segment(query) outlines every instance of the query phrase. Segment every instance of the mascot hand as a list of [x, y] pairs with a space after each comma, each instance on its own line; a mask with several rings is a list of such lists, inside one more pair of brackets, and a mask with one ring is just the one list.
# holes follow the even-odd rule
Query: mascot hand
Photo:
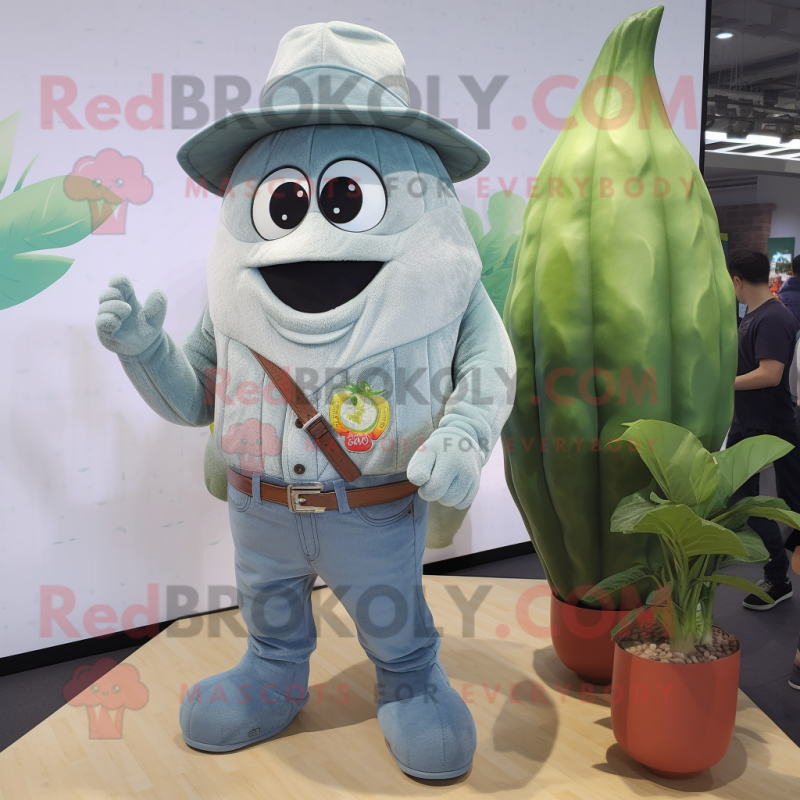
[[142, 306], [137, 299], [130, 279], [122, 275], [115, 275], [109, 281], [109, 287], [102, 292], [99, 298], [99, 305], [96, 326], [101, 343], [108, 349], [122, 356], [138, 356], [154, 343], [161, 334], [167, 308], [167, 297], [162, 291], [153, 291]]
[[457, 428], [438, 428], [413, 455], [407, 469], [407, 478], [419, 486], [419, 496], [426, 501], [437, 501], [446, 506], [453, 506], [458, 509], [467, 508], [473, 501], [479, 487], [483, 456], [476, 442], [463, 431]]

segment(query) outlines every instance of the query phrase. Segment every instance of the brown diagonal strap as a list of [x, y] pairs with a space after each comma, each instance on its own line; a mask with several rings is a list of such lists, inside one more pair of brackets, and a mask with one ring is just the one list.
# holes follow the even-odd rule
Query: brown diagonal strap
[[251, 352], [265, 371], [288, 404], [303, 424], [303, 429], [312, 437], [327, 459], [343, 478], [349, 482], [361, 477], [360, 470], [345, 452], [329, 428], [324, 418], [311, 403], [290, 375], [268, 359], [250, 348]]

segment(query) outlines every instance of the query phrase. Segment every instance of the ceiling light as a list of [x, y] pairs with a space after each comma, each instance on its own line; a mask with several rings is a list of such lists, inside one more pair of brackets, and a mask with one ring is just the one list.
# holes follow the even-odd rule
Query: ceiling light
[[718, 39], [722, 39], [720, 40], [728, 39], [733, 37], [733, 33], [729, 32], [721, 32], [716, 35], [717, 40]]
[[760, 144], [777, 147], [781, 145], [780, 139], [776, 136], [765, 135], [761, 134], [751, 134], [746, 137], [748, 143]]

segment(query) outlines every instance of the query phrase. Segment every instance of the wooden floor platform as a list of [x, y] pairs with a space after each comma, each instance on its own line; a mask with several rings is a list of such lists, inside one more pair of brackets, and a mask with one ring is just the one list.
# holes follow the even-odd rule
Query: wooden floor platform
[[[475, 797], [483, 795], [530, 800], [620, 800], [624, 798], [677, 798], [703, 792], [729, 800], [790, 800], [800, 798], [800, 750], [741, 692], [736, 732], [726, 758], [712, 770], [681, 783], [657, 778], [629, 759], [615, 743], [610, 724], [609, 698], [591, 691], [557, 661], [550, 641], [522, 629], [515, 610], [533, 597], [528, 618], [540, 627], [548, 624], [548, 601], [539, 581], [426, 576], [426, 594], [443, 637], [441, 656], [452, 682], [470, 704], [478, 731], [478, 748], [471, 773], [461, 781], [439, 786], [425, 785], [401, 774], [389, 753], [374, 715], [375, 673], [353, 634], [352, 624], [325, 588], [314, 593], [314, 606], [325, 605], [317, 650], [311, 662], [311, 700], [290, 726], [277, 738], [233, 754], [211, 755], [190, 750], [181, 739], [177, 713], [182, 686], [235, 665], [246, 647], [237, 611], [202, 617], [202, 629], [180, 637], [193, 622], [183, 620], [137, 651], [124, 663], [134, 666], [149, 695], [143, 708], [126, 707], [119, 720], [107, 719], [101, 734], [107, 735], [118, 720], [121, 738], [90, 738], [90, 707], [65, 706], [0, 755], [0, 799], [11, 800], [34, 798], [162, 798], [166, 800], [331, 800], [336, 798]], [[491, 587], [474, 616], [474, 624], [458, 609], [482, 587]], [[106, 684], [130, 682], [132, 671], [110, 673]]]

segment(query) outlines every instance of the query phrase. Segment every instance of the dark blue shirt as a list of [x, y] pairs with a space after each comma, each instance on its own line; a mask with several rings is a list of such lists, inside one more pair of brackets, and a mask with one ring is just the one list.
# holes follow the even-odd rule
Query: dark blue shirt
[[800, 319], [800, 276], [793, 276], [788, 278], [785, 284], [778, 292], [780, 299], [799, 321]]
[[795, 425], [794, 409], [789, 384], [789, 372], [794, 352], [797, 332], [800, 328], [800, 323], [778, 299], [770, 299], [745, 315], [738, 329], [739, 347], [737, 375], [743, 375], [757, 369], [761, 360], [775, 360], [785, 365], [781, 381], [777, 386], [735, 391], [734, 423], [748, 428], [767, 431]]

